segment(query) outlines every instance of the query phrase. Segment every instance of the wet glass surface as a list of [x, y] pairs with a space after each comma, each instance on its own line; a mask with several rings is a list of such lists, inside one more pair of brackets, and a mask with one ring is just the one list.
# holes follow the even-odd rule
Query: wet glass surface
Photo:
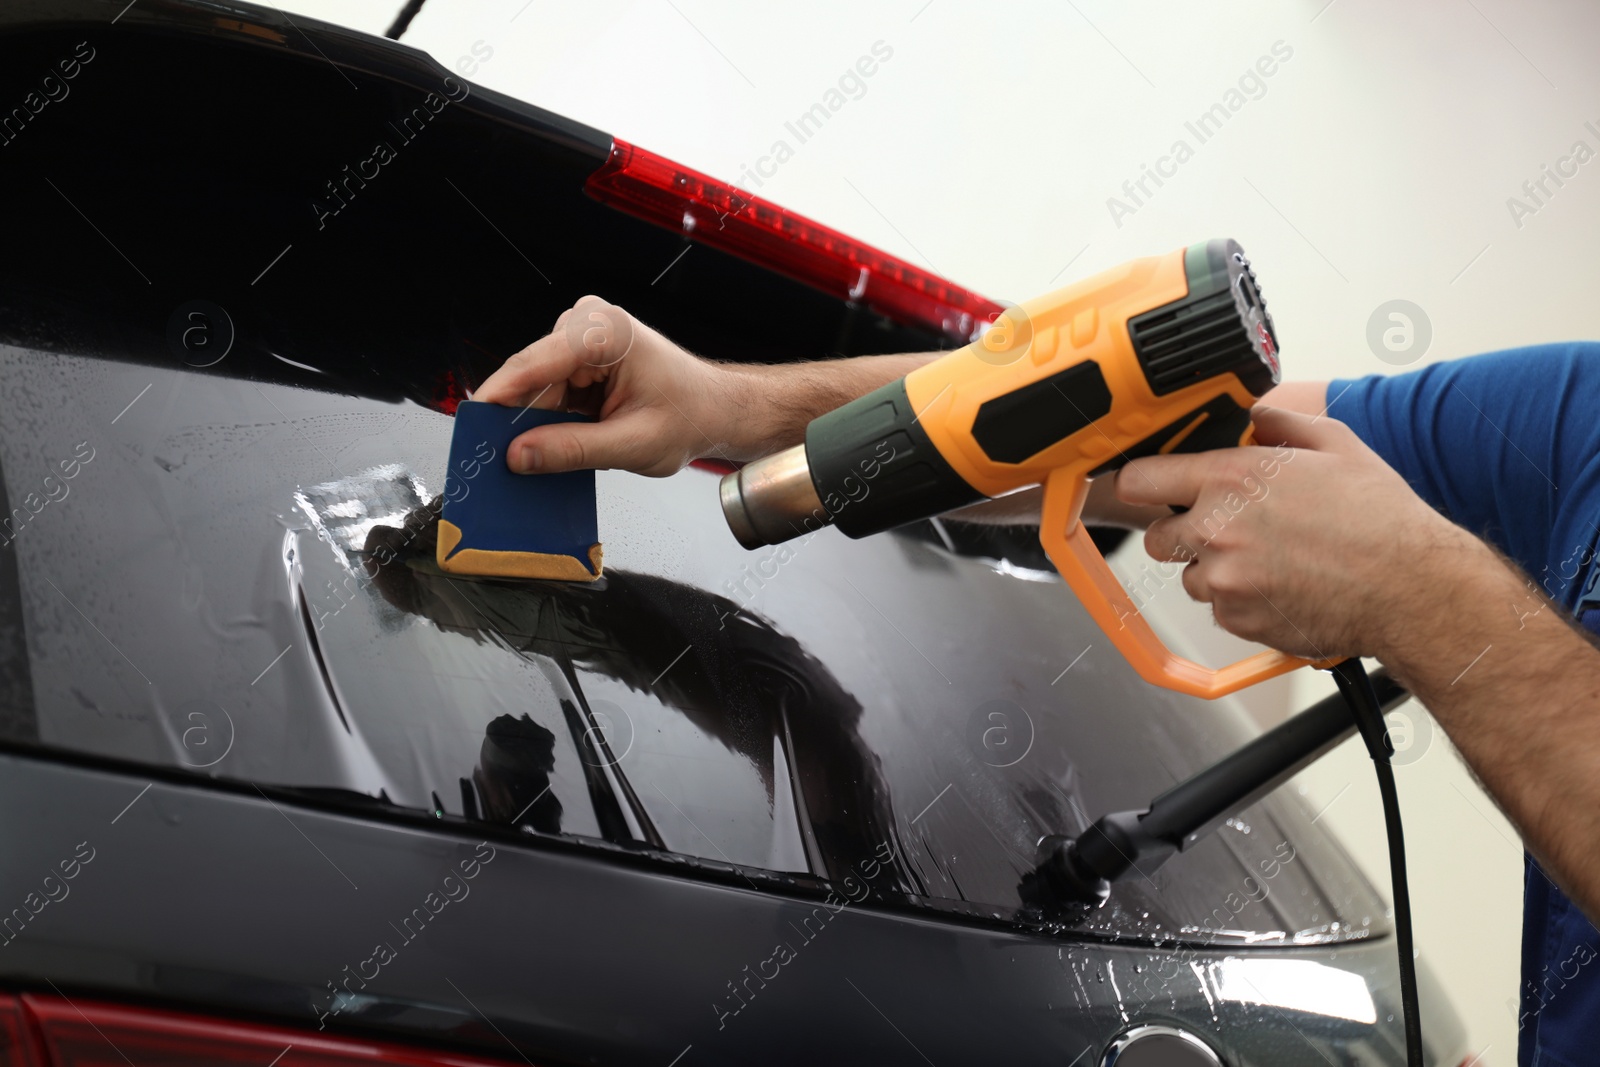
[[[433, 564], [431, 497], [441, 488], [452, 419], [426, 408], [223, 377], [7, 348], [0, 352], [0, 454], [10, 506], [29, 511], [13, 542], [39, 742], [265, 783], [345, 788], [394, 802], [756, 868], [866, 884], [875, 896], [1012, 919], [1042, 834], [1077, 831], [1100, 812], [1139, 806], [1251, 734], [1232, 704], [1192, 700], [1139, 683], [1055, 577], [953, 554], [941, 545], [893, 533], [852, 543], [834, 531], [751, 554], [737, 547], [719, 515], [714, 474], [691, 469], [663, 481], [601, 471], [597, 485], [607, 576], [593, 584], [446, 578]], [[1118, 935], [1255, 941], [1359, 937], [1384, 923], [1369, 891], [1295, 803], [1273, 797], [1167, 865], [1153, 879], [1124, 882], [1090, 926]]]

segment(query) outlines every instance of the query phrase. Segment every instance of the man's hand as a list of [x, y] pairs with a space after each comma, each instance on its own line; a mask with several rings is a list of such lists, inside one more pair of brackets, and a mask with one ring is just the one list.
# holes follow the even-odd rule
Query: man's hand
[[1336, 419], [1259, 406], [1251, 413], [1259, 446], [1134, 460], [1116, 479], [1116, 497], [1127, 504], [1182, 506], [1190, 510], [1154, 521], [1146, 531], [1145, 548], [1157, 560], [1190, 561], [1182, 574], [1184, 587], [1193, 598], [1211, 604], [1218, 624], [1235, 635], [1318, 660], [1359, 654], [1386, 657], [1405, 644], [1407, 637], [1405, 602], [1430, 598], [1426, 579], [1446, 557], [1484, 556], [1488, 548], [1426, 505], [1389, 466]]
[[1463, 757], [1518, 828], [1541, 864], [1595, 921], [1600, 916], [1600, 652], [1564, 611], [1484, 543], [1434, 511], [1344, 425], [1329, 418], [1258, 406], [1253, 413], [1258, 447], [1139, 459], [1122, 468], [1116, 492], [1125, 503], [1183, 505], [1190, 511], [1157, 520], [1147, 530], [1146, 548], [1157, 559], [1188, 560], [1183, 584], [1194, 598], [1211, 603], [1219, 625], [1240, 636], [1312, 658], [1374, 655], [1437, 717]]
[[584, 412], [597, 422], [550, 424], [521, 433], [508, 448], [507, 465], [518, 474], [618, 468], [652, 476], [669, 476], [696, 458], [715, 458], [733, 462], [755, 459], [800, 442], [809, 421], [905, 374], [941, 353], [889, 355], [778, 365], [720, 363], [697, 357], [612, 304], [588, 295], [559, 317], [552, 332], [514, 355], [476, 390], [473, 399], [500, 404]]
[[696, 357], [614, 305], [588, 295], [559, 317], [552, 332], [514, 355], [479, 387], [473, 399], [500, 404], [584, 412], [599, 420], [593, 423], [560, 423], [537, 427], [516, 437], [508, 450], [507, 465], [516, 473], [546, 473], [592, 468], [621, 468], [652, 476], [672, 475], [693, 459], [717, 454], [726, 444], [712, 437], [726, 419], [717, 413], [723, 391], [716, 365]]

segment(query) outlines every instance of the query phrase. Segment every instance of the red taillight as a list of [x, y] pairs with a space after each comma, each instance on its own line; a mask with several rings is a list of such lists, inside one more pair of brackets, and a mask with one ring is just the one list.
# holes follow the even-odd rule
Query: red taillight
[[776, 271], [836, 297], [865, 305], [892, 319], [938, 332], [966, 344], [1004, 310], [1001, 305], [811, 220], [638, 147], [614, 139], [608, 160], [586, 181], [586, 191], [597, 200]]
[[467, 390], [456, 373], [452, 371], [444, 371], [435, 380], [431, 407], [435, 410], [447, 415], [454, 416], [461, 401], [468, 399]]
[[16, 997], [4, 996], [0, 998], [0, 1067], [40, 1067], [36, 1043], [21, 1004]]
[[363, 1040], [292, 1028], [231, 1021], [197, 1015], [54, 996], [26, 994], [18, 998], [0, 997], [0, 1039], [9, 1038], [0, 1050], [2, 1067], [144, 1067], [337, 1067], [373, 1067], [380, 1064], [404, 1067], [500, 1067], [504, 1064], [385, 1042]]

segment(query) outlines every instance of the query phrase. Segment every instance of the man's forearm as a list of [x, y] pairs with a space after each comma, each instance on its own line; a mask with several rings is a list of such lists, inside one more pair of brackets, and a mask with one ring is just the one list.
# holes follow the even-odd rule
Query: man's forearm
[[738, 461], [750, 461], [802, 442], [809, 421], [903, 376], [945, 353], [933, 352], [859, 357], [783, 365], [717, 364], [722, 395], [714, 400], [725, 408], [729, 440], [721, 443], [727, 458]]
[[1483, 543], [1464, 532], [1416, 564], [1429, 574], [1409, 587], [1391, 619], [1385, 621], [1382, 660], [1437, 718], [1470, 766], [1523, 835], [1528, 848], [1592, 919], [1600, 919], [1600, 650], [1527, 580]]

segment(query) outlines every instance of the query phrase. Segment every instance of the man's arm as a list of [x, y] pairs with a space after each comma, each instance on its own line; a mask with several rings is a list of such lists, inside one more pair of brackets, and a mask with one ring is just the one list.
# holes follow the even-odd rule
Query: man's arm
[[1429, 708], [1544, 866], [1592, 919], [1600, 916], [1600, 651], [1568, 621], [1564, 612], [1485, 543], [1441, 515], [1341, 422], [1294, 412], [1257, 408], [1253, 414], [1261, 447], [1136, 459], [1117, 480], [1118, 496], [1127, 503], [1182, 505], [1190, 510], [1153, 522], [1144, 537], [1147, 550], [1158, 560], [1188, 561], [1181, 579], [1191, 597], [1210, 604], [1218, 624], [1238, 636], [1310, 658], [1376, 656]]
[[1422, 568], [1421, 581], [1408, 583], [1392, 635], [1377, 657], [1433, 713], [1480, 781], [1521, 833], [1528, 849], [1591, 919], [1600, 919], [1600, 652], [1560, 606], [1549, 602], [1533, 583], [1485, 544], [1458, 528], [1453, 538], [1414, 563]]
[[[517, 473], [552, 472], [585, 468], [618, 468], [653, 476], [670, 475], [692, 460], [708, 457], [743, 463], [801, 443], [809, 422], [946, 354], [942, 352], [895, 354], [776, 365], [723, 363], [697, 357], [598, 297], [585, 297], [560, 317], [551, 333], [515, 354], [480, 386], [473, 399], [543, 408], [581, 410], [601, 420], [594, 424], [551, 424], [522, 433], [508, 450], [507, 463]], [[1116, 500], [1109, 476], [1093, 484], [1084, 514], [1098, 524], [1141, 528], [1170, 511], [1165, 508], [1128, 505]], [[1032, 488], [953, 513], [963, 520], [996, 524], [1038, 524], [1042, 492]], [[567, 327], [575, 315], [586, 328], [579, 332]]]
[[[626, 469], [646, 475], [669, 475], [696, 458], [717, 458], [743, 463], [801, 443], [809, 422], [948, 353], [907, 353], [774, 365], [715, 362], [695, 356], [615, 306], [590, 295], [559, 317], [552, 332], [514, 355], [475, 392], [474, 400], [586, 411], [602, 421], [595, 425], [553, 424], [521, 434], [508, 451], [508, 464], [519, 473], [551, 472], [589, 467]], [[1142, 528], [1169, 512], [1167, 508], [1129, 505], [1115, 499], [1110, 476], [1093, 484], [1083, 515], [1096, 524]], [[1042, 492], [1032, 488], [955, 512], [963, 520], [1003, 524], [1037, 524]], [[1321, 414], [1326, 383], [1290, 383], [1268, 393], [1275, 406]], [[586, 327], [579, 332], [569, 327], [574, 316]]]
[[752, 460], [803, 442], [810, 421], [899, 378], [946, 353], [935, 352], [843, 358], [812, 362], [771, 365], [714, 363], [719, 392], [725, 397], [730, 454], [726, 458], [738, 461]]
[[851, 358], [796, 364], [770, 365], [721, 363], [697, 357], [614, 305], [588, 295], [559, 317], [552, 332], [512, 356], [479, 387], [472, 398], [500, 404], [585, 412], [597, 422], [548, 424], [522, 434], [508, 447], [507, 464], [516, 473], [546, 473], [579, 469], [623, 469], [651, 476], [671, 475], [696, 458], [748, 461], [802, 442], [809, 421], [904, 375], [942, 354], [938, 352]]

